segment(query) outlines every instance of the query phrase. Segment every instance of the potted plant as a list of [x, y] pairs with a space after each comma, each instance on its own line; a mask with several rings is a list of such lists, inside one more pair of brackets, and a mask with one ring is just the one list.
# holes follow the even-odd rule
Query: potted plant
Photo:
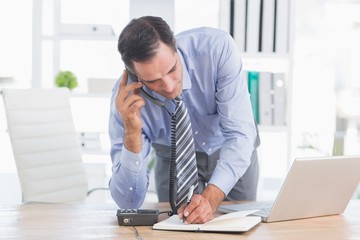
[[70, 90], [71, 90], [78, 86], [77, 77], [70, 71], [61, 71], [56, 75], [55, 82], [56, 86], [61, 87], [66, 87]]

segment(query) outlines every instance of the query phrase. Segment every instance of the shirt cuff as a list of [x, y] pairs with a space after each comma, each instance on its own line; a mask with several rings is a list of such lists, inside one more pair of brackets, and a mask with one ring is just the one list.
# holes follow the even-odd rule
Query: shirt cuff
[[120, 162], [122, 167], [124, 167], [130, 171], [133, 172], [139, 172], [142, 168], [144, 163], [143, 162], [145, 161], [142, 161], [141, 153], [136, 154], [126, 149], [126, 147], [124, 146], [121, 152]]
[[209, 184], [212, 184], [216, 186], [224, 192], [224, 193], [226, 197], [236, 183], [237, 182], [235, 178], [231, 176], [225, 171], [221, 169], [215, 169], [209, 182]]

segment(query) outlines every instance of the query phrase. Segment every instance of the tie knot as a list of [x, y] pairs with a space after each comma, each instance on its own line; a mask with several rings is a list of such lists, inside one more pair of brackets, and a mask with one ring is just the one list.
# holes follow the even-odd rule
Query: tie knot
[[175, 99], [174, 97], [174, 100], [177, 106], [179, 105], [182, 100], [180, 97], [176, 97]]

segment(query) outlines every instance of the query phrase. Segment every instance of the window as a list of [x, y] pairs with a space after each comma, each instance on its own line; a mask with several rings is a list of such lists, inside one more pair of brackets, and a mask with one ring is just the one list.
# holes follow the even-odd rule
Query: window
[[[35, 71], [33, 75], [36, 81], [35, 85], [42, 87], [54, 87], [54, 76], [61, 70], [68, 70], [74, 72], [78, 79], [79, 85], [79, 89], [86, 89], [87, 85], [87, 79], [92, 78], [117, 78], [121, 75], [122, 64], [120, 56], [117, 52], [117, 37], [123, 27], [127, 24], [129, 17], [129, 1], [105, 0], [106, 1], [94, 0], [89, 1], [83, 0], [74, 1], [66, 0], [54, 0], [50, 1], [35, 1], [34, 7], [40, 9], [42, 16], [37, 23], [40, 27], [40, 44], [38, 48], [35, 47], [35, 57], [41, 64], [35, 67]], [[36, 77], [36, 71], [38, 71], [38, 77]]]
[[0, 1], [0, 27], [1, 31], [0, 58], [0, 87], [5, 85], [6, 86], [10, 80], [17, 85], [29, 85], [31, 77], [31, 65], [32, 41], [31, 37], [32, 31], [32, 1], [14, 0], [12, 1]]

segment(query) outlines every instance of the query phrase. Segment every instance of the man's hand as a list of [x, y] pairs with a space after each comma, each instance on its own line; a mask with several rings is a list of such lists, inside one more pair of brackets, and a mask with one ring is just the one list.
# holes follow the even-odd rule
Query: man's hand
[[180, 219], [183, 219], [183, 217], [186, 217], [186, 224], [203, 223], [208, 222], [214, 218], [214, 214], [217, 208], [223, 200], [225, 196], [223, 192], [217, 187], [215, 185], [209, 184], [201, 195], [197, 194], [192, 197], [191, 201], [188, 206], [183, 206], [178, 209], [178, 214]]
[[141, 134], [142, 126], [142, 122], [140, 112], [141, 107], [145, 106], [145, 101], [140, 95], [138, 89], [142, 87], [142, 82], [135, 82], [127, 85], [128, 76], [126, 71], [123, 72], [122, 80], [119, 86], [118, 92], [115, 99], [115, 103], [118, 111], [123, 121], [125, 130], [124, 137], [124, 144], [127, 149], [132, 152], [137, 153], [141, 152], [142, 145]]

